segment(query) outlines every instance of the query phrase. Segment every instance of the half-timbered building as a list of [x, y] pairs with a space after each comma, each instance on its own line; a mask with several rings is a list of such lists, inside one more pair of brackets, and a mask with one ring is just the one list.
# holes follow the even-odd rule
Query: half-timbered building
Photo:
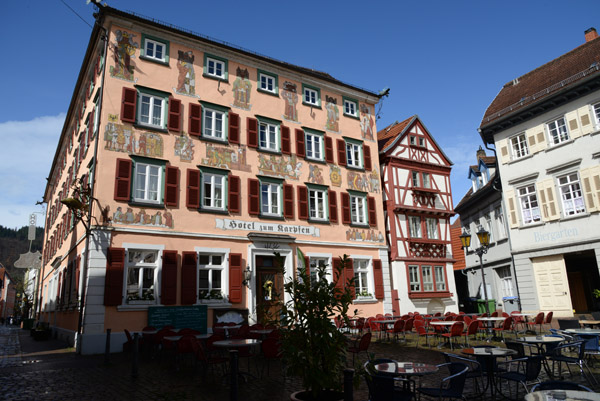
[[386, 221], [386, 234], [390, 249], [392, 304], [394, 312], [401, 314], [414, 311], [430, 312], [458, 311], [452, 263], [450, 228], [450, 217], [454, 215], [450, 182], [451, 162], [418, 117], [415, 115], [403, 121], [395, 123], [378, 132], [378, 143], [383, 185], [384, 213]]

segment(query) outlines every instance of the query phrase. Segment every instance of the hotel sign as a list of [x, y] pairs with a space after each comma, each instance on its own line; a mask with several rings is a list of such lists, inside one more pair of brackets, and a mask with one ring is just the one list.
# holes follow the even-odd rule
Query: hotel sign
[[216, 219], [216, 228], [224, 230], [237, 230], [269, 233], [278, 234], [301, 235], [306, 235], [316, 237], [320, 237], [320, 229], [312, 226], [289, 225], [283, 224], [259, 222], [255, 221], [249, 221], [225, 219]]

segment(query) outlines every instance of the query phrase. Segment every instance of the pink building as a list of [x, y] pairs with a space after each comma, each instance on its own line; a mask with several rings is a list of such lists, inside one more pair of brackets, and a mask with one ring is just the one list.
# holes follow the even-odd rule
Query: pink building
[[[357, 278], [355, 306], [362, 317], [384, 312], [384, 283], [388, 278], [388, 261], [384, 230], [374, 108], [379, 99], [378, 94], [341, 82], [326, 73], [282, 62], [104, 6], [99, 12], [56, 151], [45, 196], [48, 208], [41, 291], [41, 318], [49, 322], [59, 335], [72, 339], [80, 332], [83, 353], [102, 351], [106, 329], [124, 338], [123, 329], [138, 330], [152, 322], [151, 312], [173, 306], [206, 307], [208, 331], [217, 319], [241, 319], [260, 322], [281, 293], [284, 281], [295, 275], [301, 253], [311, 268], [323, 262], [332, 268], [345, 253], [353, 260], [343, 278]], [[81, 199], [93, 215], [89, 233], [59, 200], [73, 196], [78, 183], [89, 189], [97, 202]], [[274, 249], [285, 258], [284, 272], [274, 267]], [[80, 315], [82, 299], [86, 308]]]

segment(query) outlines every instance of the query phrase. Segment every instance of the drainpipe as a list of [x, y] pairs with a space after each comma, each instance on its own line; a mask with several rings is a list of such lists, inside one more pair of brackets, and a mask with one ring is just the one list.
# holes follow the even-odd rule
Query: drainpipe
[[[87, 217], [87, 227], [85, 243], [85, 252], [83, 260], [81, 284], [81, 299], [79, 311], [77, 334], [77, 352], [81, 354], [81, 337], [85, 323], [86, 289], [86, 285], [90, 251], [89, 252], [92, 218], [94, 193], [98, 148], [100, 132], [100, 123], [98, 124], [94, 146], [94, 152], [92, 162], [92, 174], [89, 180], [90, 190], [90, 201], [89, 213]], [[101, 114], [103, 99], [103, 91], [105, 83], [105, 74], [107, 67], [108, 31], [104, 27], [100, 25], [100, 20], [101, 13], [99, 13], [95, 21], [104, 32], [102, 39], [104, 47], [103, 51], [104, 55], [104, 62], [98, 97], [99, 101], [97, 113], [99, 123], [101, 120]]]
[[[501, 193], [501, 203], [503, 211], [507, 211], [502, 193], [502, 188], [497, 186], [497, 183], [501, 185], [500, 178], [500, 171], [498, 163], [498, 159], [496, 150], [494, 148], [490, 148], [486, 142], [484, 141], [485, 148], [493, 152], [495, 157], [496, 171], [496, 179], [492, 186], [493, 189]], [[519, 310], [521, 311], [522, 307], [520, 294], [518, 282], [512, 249], [512, 242], [510, 236], [510, 227], [508, 227], [507, 231], [506, 229], [510, 255], [513, 275], [515, 279], [515, 285], [517, 293], [518, 305]], [[478, 128], [478, 133], [479, 131], [481, 137], [482, 132], [480, 128]], [[507, 219], [509, 215], [505, 215]]]

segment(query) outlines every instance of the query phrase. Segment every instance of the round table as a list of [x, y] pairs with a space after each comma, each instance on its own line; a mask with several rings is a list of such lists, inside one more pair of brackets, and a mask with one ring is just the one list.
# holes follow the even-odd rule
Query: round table
[[593, 401], [600, 400], [600, 394], [598, 393], [582, 391], [570, 390], [545, 390], [543, 391], [536, 391], [525, 395], [525, 401], [543, 401], [556, 400], [579, 401], [577, 400], [586, 401]]
[[400, 362], [394, 361], [392, 362], [386, 362], [373, 365], [374, 369], [381, 374], [386, 374], [394, 376], [400, 376], [404, 377], [413, 376], [419, 376], [436, 373], [440, 369], [435, 365], [423, 363], [407, 362]]
[[221, 340], [213, 342], [212, 345], [216, 347], [223, 348], [233, 348], [248, 347], [261, 344], [262, 340], [252, 339], [228, 339], [226, 340]]
[[264, 339], [272, 332], [273, 332], [273, 329], [254, 329], [256, 330], [252, 330], [248, 331], [252, 334], [255, 334], [260, 335], [261, 338]]
[[[476, 358], [484, 367], [485, 365], [487, 380], [487, 384], [484, 393], [489, 387], [491, 390], [492, 396], [495, 396], [496, 389], [495, 386], [495, 373], [497, 364], [496, 363], [496, 358], [500, 357], [504, 357], [517, 355], [517, 352], [511, 349], [495, 347], [479, 347], [475, 348], [467, 348], [460, 351], [464, 354]], [[485, 359], [485, 361], [481, 360]]]
[[596, 335], [600, 335], [600, 329], [595, 329], [586, 328], [582, 329], [568, 329], [564, 330], [565, 332], [575, 334], [581, 334]]
[[600, 320], [579, 320], [580, 325], [587, 326], [593, 326], [591, 327], [600, 325]]

